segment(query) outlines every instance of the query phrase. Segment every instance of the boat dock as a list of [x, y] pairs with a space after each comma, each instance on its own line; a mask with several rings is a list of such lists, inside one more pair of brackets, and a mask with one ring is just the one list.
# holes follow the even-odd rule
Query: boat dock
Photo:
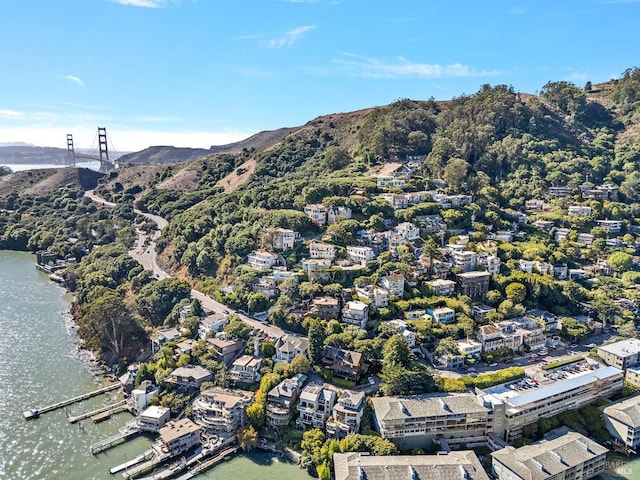
[[71, 424], [91, 417], [94, 422], [97, 423], [104, 420], [108, 418], [112, 415], [119, 412], [124, 411], [128, 409], [128, 400], [122, 400], [122, 401], [97, 409], [93, 411], [78, 415], [79, 416], [68, 416], [68, 420]]
[[125, 441], [129, 438], [142, 432], [140, 426], [132, 424], [128, 424], [120, 429], [119, 433], [89, 446], [92, 454], [96, 454], [106, 450]]
[[148, 449], [133, 459], [129, 461], [111, 468], [109, 470], [110, 474], [115, 474], [124, 470], [129, 470], [127, 469], [134, 466], [144, 461], [149, 460], [155, 455], [155, 451], [152, 449]]
[[[158, 454], [154, 451], [154, 455], [147, 461], [143, 463], [140, 463], [134, 467], [130, 470], [127, 469], [130, 467], [125, 467], [125, 472], [121, 475], [126, 479], [134, 478], [150, 470], [152, 470], [159, 465], [165, 462], [171, 458], [171, 454], [168, 453]], [[113, 468], [109, 471], [113, 473]], [[119, 471], [123, 470], [122, 467]]]
[[26, 420], [38, 418], [42, 414], [56, 410], [64, 407], [93, 397], [120, 388], [120, 383], [116, 383], [72, 398], [50, 405], [44, 407], [27, 410], [22, 413]]

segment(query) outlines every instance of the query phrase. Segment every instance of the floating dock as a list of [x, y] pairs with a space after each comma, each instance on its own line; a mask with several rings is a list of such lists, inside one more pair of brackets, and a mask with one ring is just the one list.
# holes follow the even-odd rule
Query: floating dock
[[155, 451], [152, 449], [148, 449], [133, 459], [120, 465], [110, 468], [109, 471], [112, 475], [122, 471], [135, 466], [142, 462], [151, 459], [155, 455]]
[[115, 390], [121, 387], [120, 383], [116, 383], [75, 397], [50, 405], [44, 407], [27, 410], [22, 413], [26, 420], [38, 418], [42, 414], [50, 412], [64, 407], [93, 397], [102, 394]]

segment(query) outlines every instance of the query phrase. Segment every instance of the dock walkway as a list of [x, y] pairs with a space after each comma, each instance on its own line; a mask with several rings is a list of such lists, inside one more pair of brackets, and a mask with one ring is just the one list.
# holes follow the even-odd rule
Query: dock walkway
[[109, 415], [114, 414], [118, 412], [126, 410], [128, 407], [128, 400], [122, 400], [122, 401], [109, 405], [100, 408], [77, 416], [68, 416], [68, 421], [71, 423], [75, 423], [84, 419], [92, 417], [96, 417], [99, 415], [108, 413]]
[[98, 395], [112, 391], [121, 387], [121, 383], [117, 383], [87, 393], [40, 408], [36, 408], [24, 411], [23, 415], [26, 420], [38, 418], [42, 414], [53, 411]]
[[109, 474], [115, 474], [122, 471], [132, 467], [144, 461], [149, 460], [155, 455], [155, 451], [152, 449], [148, 449], [133, 459], [129, 461], [111, 468], [109, 470]]
[[120, 429], [119, 433], [89, 446], [92, 454], [96, 454], [106, 450], [125, 441], [130, 437], [138, 434], [142, 432], [142, 430], [139, 425], [128, 424]]

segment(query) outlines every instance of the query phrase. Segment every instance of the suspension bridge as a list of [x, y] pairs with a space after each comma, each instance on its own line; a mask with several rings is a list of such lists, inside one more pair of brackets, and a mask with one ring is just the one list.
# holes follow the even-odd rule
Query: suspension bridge
[[[76, 166], [76, 159], [87, 159], [101, 162], [100, 171], [106, 171], [121, 168], [118, 159], [119, 155], [115, 153], [115, 149], [109, 138], [105, 127], [98, 127], [97, 132], [97, 136], [95, 137], [91, 147], [85, 152], [78, 152], [75, 150], [73, 136], [72, 134], [67, 134], [67, 148], [68, 154], [67, 163], [72, 166]], [[109, 143], [111, 143], [112, 159], [110, 156]], [[97, 148], [95, 145], [97, 137]]]

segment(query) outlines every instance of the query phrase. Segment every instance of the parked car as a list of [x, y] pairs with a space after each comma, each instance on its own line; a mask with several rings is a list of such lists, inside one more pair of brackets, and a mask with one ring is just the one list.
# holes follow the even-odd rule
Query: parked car
[[498, 365], [495, 361], [494, 363], [489, 364], [489, 367], [496, 367]]
[[375, 379], [371, 376], [367, 378], [368, 382], [371, 386], [375, 385]]

